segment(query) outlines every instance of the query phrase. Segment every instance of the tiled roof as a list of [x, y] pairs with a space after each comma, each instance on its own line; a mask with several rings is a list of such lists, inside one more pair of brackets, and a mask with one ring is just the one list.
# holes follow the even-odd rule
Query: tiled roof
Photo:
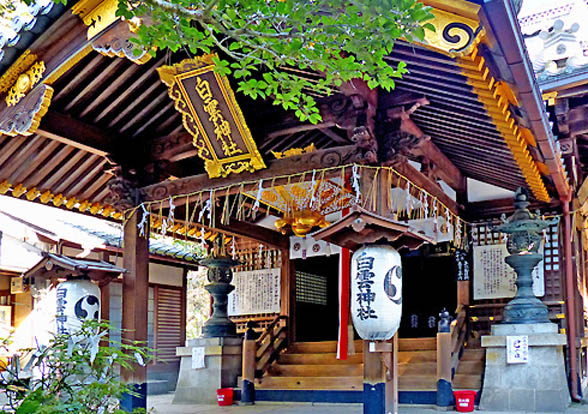
[[[109, 246], [118, 248], [122, 247], [122, 224], [113, 222], [52, 207], [0, 195], [0, 214], [8, 217], [14, 221], [26, 226], [52, 240], [66, 240], [80, 245], [87, 250]], [[196, 264], [199, 258], [195, 253], [173, 241], [170, 237], [160, 238], [151, 237], [149, 245], [151, 254], [177, 259]]]
[[[200, 258], [195, 254], [190, 252], [184, 248], [173, 244], [173, 242], [158, 240], [160, 239], [150, 238], [149, 249], [151, 254], [172, 257], [181, 260], [197, 263]], [[103, 239], [106, 245], [114, 247], [120, 248], [122, 244], [122, 233], [113, 233], [86, 228], [86, 226], [69, 224], [73, 227], [88, 233], [89, 234]]]
[[0, 74], [4, 72], [36, 39], [38, 35], [42, 34], [48, 26], [64, 13], [67, 8], [64, 4], [56, 4], [49, 0], [37, 0], [28, 5], [21, 3], [16, 5], [16, 10], [3, 21], [0, 21]]

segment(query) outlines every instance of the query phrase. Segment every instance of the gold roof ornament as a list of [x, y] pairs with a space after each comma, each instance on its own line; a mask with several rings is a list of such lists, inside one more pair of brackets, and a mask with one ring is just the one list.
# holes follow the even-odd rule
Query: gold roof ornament
[[316, 147], [314, 143], [311, 143], [311, 144], [303, 148], [291, 148], [287, 150], [282, 152], [276, 151], [271, 151], [272, 155], [277, 159], [287, 158], [288, 157], [298, 155], [307, 154], [316, 151]]
[[[325, 217], [330, 214], [351, 206], [354, 201], [354, 195], [338, 184], [330, 180], [314, 180], [270, 187], [260, 192], [260, 202], [283, 213], [283, 217], [275, 222], [275, 228], [284, 234], [292, 233], [301, 237], [318, 227], [323, 228], [330, 224]], [[244, 192], [246, 196], [257, 199], [257, 194], [253, 192]]]

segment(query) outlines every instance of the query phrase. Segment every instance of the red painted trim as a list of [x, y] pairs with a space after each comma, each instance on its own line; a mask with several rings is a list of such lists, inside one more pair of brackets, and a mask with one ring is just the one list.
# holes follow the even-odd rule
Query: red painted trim
[[337, 358], [339, 359], [346, 360], [348, 355], [348, 324], [349, 320], [350, 292], [350, 250], [343, 248], [341, 250], [339, 265], [339, 290], [340, 294], [339, 303], [339, 326], [337, 350]]

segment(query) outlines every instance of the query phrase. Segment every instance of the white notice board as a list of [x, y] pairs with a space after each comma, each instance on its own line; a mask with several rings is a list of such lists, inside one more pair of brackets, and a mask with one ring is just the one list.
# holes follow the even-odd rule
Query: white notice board
[[[476, 246], [473, 249], [474, 273], [473, 283], [474, 300], [485, 299], [509, 298], [514, 297], [516, 290], [516, 274], [512, 268], [505, 263], [504, 258], [509, 255], [505, 244], [494, 244], [496, 245]], [[533, 272], [533, 291], [537, 297], [541, 297], [545, 295], [544, 278], [544, 265], [542, 260], [535, 268]], [[539, 253], [543, 254], [543, 248], [541, 248]]]
[[281, 273], [279, 268], [234, 272], [233, 284], [236, 290], [229, 294], [228, 303], [228, 312], [229, 316], [233, 316], [266, 313], [280, 313], [280, 281]]
[[507, 336], [507, 364], [528, 363], [529, 354], [528, 347], [528, 336]]

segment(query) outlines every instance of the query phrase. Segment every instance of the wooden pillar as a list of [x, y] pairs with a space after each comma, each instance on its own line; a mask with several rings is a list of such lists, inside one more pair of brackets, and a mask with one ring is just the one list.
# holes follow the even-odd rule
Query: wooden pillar
[[252, 326], [249, 326], [246, 332], [243, 344], [242, 376], [242, 385], [241, 404], [250, 405], [255, 403], [255, 379], [256, 363], [257, 345], [255, 337], [256, 336]]
[[[101, 293], [101, 321], [110, 322], [110, 282], [105, 284], [101, 285], [100, 289]], [[102, 339], [100, 343], [101, 346], [109, 346], [108, 340], [110, 336], [108, 332]]]
[[389, 353], [384, 355], [386, 363], [387, 372], [386, 391], [386, 414], [398, 414], [398, 380], [399, 376], [398, 367], [398, 334], [395, 334], [391, 341], [392, 347], [392, 351]]
[[281, 264], [281, 315], [287, 316], [288, 332], [288, 342], [295, 342], [295, 326], [296, 322], [295, 317], [295, 270], [294, 263], [290, 260], [289, 253], [289, 249], [282, 248], [280, 250]]
[[[149, 260], [149, 224], [147, 220], [144, 236], [140, 236], [140, 230], [137, 226], [141, 219], [141, 211], [136, 211], [127, 220], [124, 227], [123, 265], [127, 272], [123, 277], [122, 306], [122, 336], [124, 341], [142, 341], [146, 345], [148, 337], [148, 316]], [[132, 386], [138, 395], [134, 396], [126, 394], [121, 401], [121, 407], [125, 410], [131, 412], [136, 408], [146, 408], [147, 382], [147, 367], [135, 363], [131, 369], [121, 369], [121, 378], [123, 382]]]
[[458, 280], [457, 283], [457, 299], [458, 305], [469, 306], [470, 304], [470, 280]]
[[[104, 281], [100, 284], [101, 292], [101, 319], [105, 321], [110, 321], [110, 282], [108, 278], [105, 284]], [[101, 259], [109, 263], [110, 256], [108, 252], [102, 252]]]
[[437, 335], [437, 406], [442, 407], [448, 407], [453, 405], [452, 372], [452, 351], [451, 347], [452, 343], [452, 337], [451, 332], [438, 332]]
[[397, 334], [393, 339], [387, 342], [377, 341], [376, 342], [364, 341], [364, 366], [363, 395], [364, 401], [363, 408], [363, 414], [396, 414], [398, 411], [398, 375], [397, 346], [398, 348]]

